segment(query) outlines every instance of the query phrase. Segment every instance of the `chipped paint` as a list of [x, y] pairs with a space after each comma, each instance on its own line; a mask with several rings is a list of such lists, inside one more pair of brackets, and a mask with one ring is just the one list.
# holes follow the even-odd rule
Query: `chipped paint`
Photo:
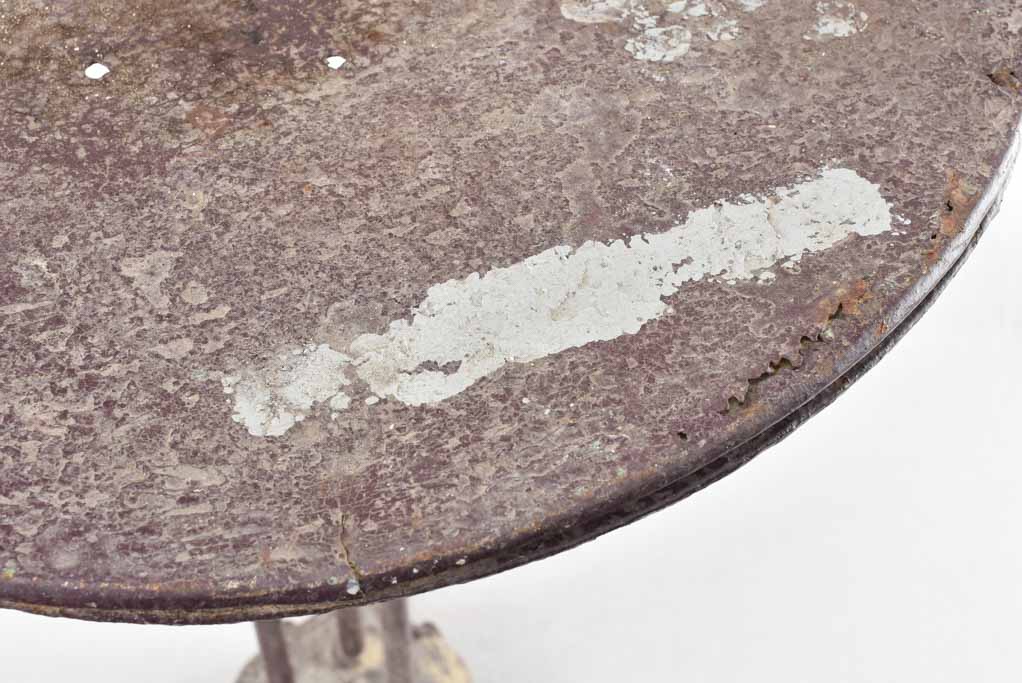
[[644, 61], [657, 62], [672, 62], [688, 53], [691, 47], [692, 35], [689, 30], [681, 26], [672, 26], [660, 28], [648, 28], [639, 36], [627, 41], [625, 48], [634, 58]]
[[712, 41], [731, 41], [737, 39], [739, 35], [738, 20], [721, 20], [710, 27], [705, 33], [706, 37]]
[[[752, 13], [765, 5], [765, 0], [737, 0], [733, 2], [698, 0], [694, 2], [680, 0], [665, 5], [653, 3], [649, 6], [641, 0], [564, 0], [560, 7], [563, 18], [584, 24], [615, 23], [625, 25], [632, 35], [625, 40], [624, 49], [637, 60], [658, 63], [668, 63], [676, 61], [690, 52], [695, 37], [712, 42], [736, 40], [742, 34], [739, 20], [730, 16], [736, 12]], [[654, 7], [661, 11], [655, 12], [649, 8]]]
[[727, 284], [754, 279], [767, 286], [776, 276], [769, 270], [780, 262], [792, 267], [806, 253], [824, 251], [851, 235], [875, 235], [891, 230], [893, 213], [876, 186], [848, 169], [826, 169], [811, 180], [776, 190], [766, 197], [747, 196], [695, 211], [664, 233], [646, 233], [608, 243], [588, 241], [577, 247], [557, 245], [513, 265], [433, 285], [408, 319], [393, 320], [383, 334], [362, 334], [354, 339], [346, 355], [325, 345], [309, 346], [276, 358], [267, 365], [223, 379], [225, 391], [234, 395], [235, 420], [246, 425], [253, 435], [278, 436], [309, 414], [315, 403], [329, 400], [332, 411], [342, 411], [351, 405], [347, 394], [339, 390], [358, 380], [372, 393], [364, 402], [369, 407], [386, 397], [414, 407], [450, 399], [509, 363], [529, 363], [569, 349], [633, 334], [669, 310], [666, 299], [677, 294], [684, 284], [711, 278]]
[[172, 299], [162, 290], [162, 284], [172, 273], [176, 260], [182, 256], [183, 252], [160, 250], [141, 257], [129, 257], [121, 259], [119, 266], [120, 272], [131, 280], [134, 287], [143, 298], [157, 311], [167, 311]]
[[711, 11], [707, 6], [705, 2], [700, 1], [698, 2], [694, 2], [688, 9], [686, 14], [691, 17], [702, 17], [711, 13]]
[[628, 15], [631, 8], [635, 3], [631, 0], [565, 0], [561, 5], [561, 13], [564, 18], [580, 23], [590, 24], [607, 23], [612, 23], [624, 20]]
[[250, 434], [257, 436], [279, 436], [307, 417], [316, 403], [328, 401], [333, 410], [345, 410], [351, 400], [340, 390], [350, 383], [344, 370], [351, 359], [324, 344], [307, 346], [275, 357], [266, 365], [255, 370], [248, 369], [222, 378], [223, 392], [233, 396], [234, 414], [233, 419], [247, 428]]
[[814, 33], [806, 34], [806, 39], [821, 40], [850, 37], [865, 30], [868, 25], [868, 16], [866, 12], [860, 11], [850, 2], [846, 0], [823, 0], [815, 4], [815, 10], [818, 15], [814, 29]]
[[[1017, 68], [1016, 0], [928, 3], [851, 1], [870, 15], [868, 30], [849, 38], [811, 43], [816, 1], [769, 3], [752, 15], [727, 2], [743, 33], [736, 42], [711, 44], [701, 31], [711, 19], [661, 15], [659, 27], [682, 22], [693, 34], [692, 51], [672, 64], [642, 63], [623, 50], [632, 24], [584, 25], [561, 18], [558, 2], [148, 2], [144, 25], [124, 2], [98, 0], [104, 11], [41, 10], [19, 0], [4, 47], [3, 209], [9, 246], [0, 269], [0, 305], [42, 306], [0, 317], [5, 347], [0, 543], [19, 573], [0, 584], [0, 605], [91, 619], [170, 623], [236, 621], [325, 611], [434, 589], [548, 556], [683, 498], [750, 459], [832, 400], [885, 352], [931, 303], [995, 211], [1022, 98], [985, 77], [999, 67]], [[630, 336], [503, 368], [444, 403], [413, 409], [391, 399], [366, 408], [367, 387], [349, 367], [351, 406], [330, 423], [327, 401], [282, 437], [255, 437], [234, 421], [217, 373], [267, 365], [281, 351], [321, 341], [346, 354], [352, 339], [406, 317], [434, 283], [519, 262], [549, 247], [668, 229], [695, 208], [798, 181], [827, 164], [853, 166], [913, 222], [900, 236], [859, 237], [802, 259], [798, 277], [775, 266], [776, 284], [686, 284], [667, 302], [676, 309]], [[869, 279], [874, 300], [833, 322], [835, 344], [814, 344], [801, 369], [770, 378], [740, 414], [724, 418], [720, 402], [819, 327], [823, 301], [858, 278]], [[944, 214], [944, 169], [952, 164], [981, 191], [981, 200], [953, 238], [930, 240]], [[182, 252], [159, 289], [171, 302], [158, 310], [118, 265], [158, 250]], [[210, 488], [160, 473], [176, 463], [218, 468], [226, 482]], [[346, 595], [340, 537], [344, 536], [368, 594]], [[163, 360], [152, 347], [187, 335], [196, 348], [180, 363]], [[71, 573], [51, 568], [50, 549], [63, 542], [84, 553]], [[38, 258], [50, 270], [29, 288], [11, 268]], [[180, 295], [189, 280], [203, 284], [209, 300], [193, 306]], [[191, 327], [191, 315], [230, 305], [226, 318]], [[81, 71], [97, 59], [117, 72], [92, 82]], [[359, 59], [334, 72], [322, 60], [332, 52]], [[169, 515], [206, 502], [215, 509], [207, 515]], [[939, 260], [927, 269], [926, 251], [936, 246]]]

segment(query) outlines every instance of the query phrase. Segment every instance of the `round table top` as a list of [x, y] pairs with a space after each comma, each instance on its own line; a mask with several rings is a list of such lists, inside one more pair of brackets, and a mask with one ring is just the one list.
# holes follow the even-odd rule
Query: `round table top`
[[1021, 7], [1012, 0], [973, 3], [914, 0], [487, 0], [479, 2], [164, 0], [8, 0], [0, 24], [0, 606], [91, 619], [180, 623], [216, 622], [314, 612], [420, 592], [490, 574], [570, 547], [675, 501], [733, 470], [831, 400], [904, 332], [963, 256], [994, 208], [1013, 156], [1020, 101]]

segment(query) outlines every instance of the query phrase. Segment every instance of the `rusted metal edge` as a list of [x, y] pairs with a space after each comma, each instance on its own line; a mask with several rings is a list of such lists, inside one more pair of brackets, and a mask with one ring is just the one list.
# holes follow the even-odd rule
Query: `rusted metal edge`
[[[884, 357], [924, 314], [963, 265], [996, 214], [1022, 142], [1017, 124], [1010, 144], [1002, 157], [998, 169], [958, 234], [948, 244], [942, 256], [919, 282], [902, 304], [884, 321], [886, 333], [835, 379], [777, 421], [711, 457], [676, 478], [665, 472], [666, 484], [652, 490], [627, 492], [592, 512], [583, 525], [558, 519], [498, 549], [478, 549], [466, 564], [394, 585], [363, 576], [365, 591], [354, 598], [335, 599], [336, 591], [325, 586], [303, 586], [289, 591], [250, 589], [212, 599], [197, 586], [176, 591], [168, 586], [152, 594], [142, 594], [137, 588], [104, 586], [103, 600], [122, 605], [114, 608], [100, 608], [90, 588], [53, 586], [45, 605], [19, 599], [18, 593], [29, 594], [15, 585], [5, 591], [10, 597], [0, 598], [0, 607], [49, 616], [99, 621], [164, 624], [214, 624], [313, 614], [403, 597], [481, 578], [562, 552], [632, 522], [683, 499], [725, 477], [783, 439], [832, 402]], [[32, 596], [39, 596], [39, 586], [30, 580]]]

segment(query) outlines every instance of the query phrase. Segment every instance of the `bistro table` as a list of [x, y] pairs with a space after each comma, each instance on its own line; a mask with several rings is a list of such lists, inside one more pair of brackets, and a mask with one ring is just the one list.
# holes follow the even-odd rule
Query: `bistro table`
[[[559, 552], [677, 501], [733, 471], [832, 401], [902, 336], [953, 275], [995, 212], [1016, 152], [1022, 85], [1022, 4], [1013, 0], [445, 0], [6, 0], [0, 14], [0, 607], [80, 619], [174, 625], [255, 620], [263, 656], [245, 668], [241, 681], [465, 681], [469, 672], [433, 626], [410, 626], [403, 597], [492, 574]], [[281, 617], [322, 614], [295, 626]]]

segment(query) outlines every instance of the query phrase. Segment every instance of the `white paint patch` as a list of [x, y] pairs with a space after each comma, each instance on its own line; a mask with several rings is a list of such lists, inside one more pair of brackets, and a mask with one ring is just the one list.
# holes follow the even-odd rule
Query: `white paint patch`
[[342, 411], [347, 409], [351, 403], [351, 398], [342, 392], [337, 394], [330, 399], [330, 408], [334, 411]]
[[621, 22], [626, 18], [635, 2], [631, 0], [564, 0], [561, 4], [561, 13], [564, 18], [580, 23], [589, 24]]
[[110, 69], [106, 65], [99, 63], [93, 63], [85, 69], [84, 73], [87, 78], [94, 80], [98, 80], [103, 78], [110, 73]]
[[279, 355], [264, 366], [257, 369], [246, 369], [234, 375], [225, 376], [222, 380], [224, 392], [233, 396], [234, 412], [233, 419], [247, 428], [250, 434], [257, 436], [279, 436], [307, 417], [316, 403], [328, 401], [332, 410], [339, 411], [349, 408], [350, 398], [340, 390], [350, 383], [345, 370], [351, 358], [324, 345], [312, 345]]
[[815, 8], [818, 16], [813, 33], [806, 34], [805, 38], [813, 40], [824, 40], [850, 37], [865, 30], [868, 25], [868, 15], [864, 12], [858, 10], [852, 3], [845, 0], [824, 0], [816, 3]]
[[687, 11], [687, 15], [691, 17], [703, 17], [709, 15], [710, 11], [705, 2], [699, 1], [692, 4]]
[[507, 364], [531, 362], [576, 347], [638, 333], [643, 326], [668, 312], [666, 298], [676, 295], [685, 283], [712, 278], [725, 282], [754, 280], [766, 286], [777, 276], [769, 270], [778, 264], [795, 269], [803, 254], [825, 250], [852, 235], [877, 235], [892, 229], [892, 211], [875, 185], [847, 169], [826, 169], [812, 180], [775, 190], [770, 197], [747, 197], [696, 211], [666, 232], [640, 234], [626, 240], [553, 247], [513, 265], [433, 285], [408, 319], [393, 320], [382, 334], [362, 334], [351, 343], [348, 354], [337, 353], [325, 345], [310, 346], [224, 380], [225, 391], [234, 394], [235, 418], [256, 435], [280, 435], [307, 415], [315, 402], [329, 400], [333, 411], [346, 409], [350, 399], [339, 390], [355, 382], [366, 386], [374, 398], [389, 398], [414, 407], [439, 402], [456, 395]]
[[714, 24], [707, 30], [705, 34], [710, 41], [731, 41], [737, 39], [739, 32], [738, 24], [737, 20], [729, 19], [731, 20], [722, 20]]
[[561, 15], [570, 20], [585, 24], [614, 23], [625, 25], [631, 34], [626, 40], [624, 49], [637, 60], [658, 63], [670, 63], [678, 60], [692, 50], [694, 37], [714, 42], [736, 40], [742, 31], [737, 18], [732, 18], [736, 12], [752, 13], [766, 4], [766, 0], [678, 0], [668, 3], [639, 0], [561, 0]]
[[347, 61], [344, 57], [337, 55], [327, 57], [325, 61], [328, 68], [333, 70], [337, 70], [341, 68]]
[[639, 60], [653, 62], [672, 62], [688, 53], [691, 48], [692, 35], [689, 30], [681, 26], [671, 26], [667, 27], [646, 29], [638, 36], [627, 41], [625, 48], [632, 56]]

